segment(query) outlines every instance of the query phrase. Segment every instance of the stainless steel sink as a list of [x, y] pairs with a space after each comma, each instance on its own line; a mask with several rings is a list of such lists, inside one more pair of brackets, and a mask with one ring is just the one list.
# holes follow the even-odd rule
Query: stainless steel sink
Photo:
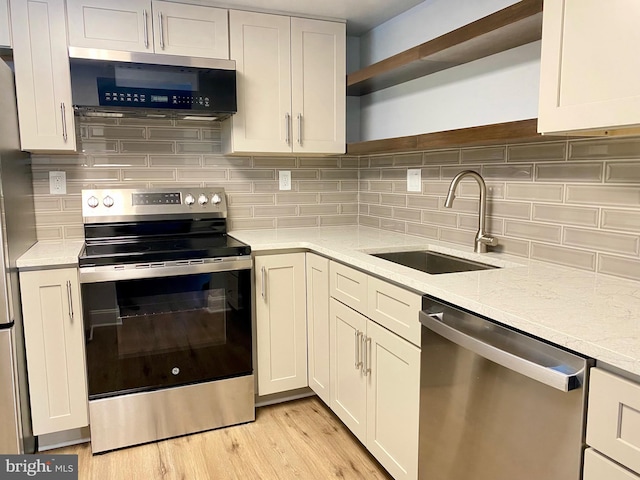
[[393, 252], [372, 254], [370, 255], [380, 258], [405, 266], [431, 274], [440, 274], [461, 272], [490, 269], [499, 268], [499, 267], [453, 256], [444, 254], [438, 252], [421, 250], [417, 251]]

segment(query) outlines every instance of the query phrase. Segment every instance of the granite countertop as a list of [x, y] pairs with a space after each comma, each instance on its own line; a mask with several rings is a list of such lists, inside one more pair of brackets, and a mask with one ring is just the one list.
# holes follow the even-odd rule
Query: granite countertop
[[19, 270], [31, 270], [58, 267], [73, 267], [78, 265], [78, 256], [84, 244], [84, 240], [66, 240], [62, 241], [37, 241], [30, 249], [17, 259], [16, 264]]
[[[307, 249], [419, 292], [429, 294], [495, 320], [640, 376], [640, 282], [608, 276], [497, 253], [474, 254], [471, 247], [455, 246], [422, 238], [360, 226], [342, 226], [298, 229], [235, 231], [229, 234], [235, 238], [250, 245], [254, 253], [287, 249]], [[482, 261], [504, 267], [497, 269], [439, 275], [430, 275], [371, 256], [366, 253], [421, 249], [427, 248]]]

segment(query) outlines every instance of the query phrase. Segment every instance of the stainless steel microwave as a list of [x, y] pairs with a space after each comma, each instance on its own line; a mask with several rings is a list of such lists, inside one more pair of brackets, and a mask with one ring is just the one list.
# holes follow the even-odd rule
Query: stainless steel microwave
[[221, 120], [237, 112], [235, 61], [154, 54], [74, 48], [69, 48], [73, 106], [76, 114], [88, 116], [117, 117], [161, 117]]

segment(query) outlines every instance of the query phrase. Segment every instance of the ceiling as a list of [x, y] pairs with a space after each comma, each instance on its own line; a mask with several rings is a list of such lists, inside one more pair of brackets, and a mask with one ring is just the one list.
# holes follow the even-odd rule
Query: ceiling
[[374, 27], [422, 2], [424, 0], [220, 0], [192, 0], [188, 3], [212, 4], [225, 7], [247, 9], [267, 12], [295, 14], [306, 16], [347, 20], [347, 35], [360, 36]]

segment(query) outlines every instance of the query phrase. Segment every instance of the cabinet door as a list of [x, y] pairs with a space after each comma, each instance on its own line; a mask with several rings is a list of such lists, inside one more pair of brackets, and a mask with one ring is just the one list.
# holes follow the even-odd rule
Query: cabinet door
[[151, 15], [151, 0], [67, 0], [67, 10], [69, 34], [69, 46], [78, 47], [118, 50], [133, 52], [153, 52], [153, 37]]
[[538, 130], [543, 133], [626, 127], [640, 124], [640, 62], [636, 49], [640, 42], [640, 2], [633, 0], [557, 0], [545, 2], [543, 16], [541, 76]]
[[75, 151], [76, 145], [73, 111], [71, 99], [71, 86], [66, 38], [64, 0], [24, 0], [11, 2], [11, 14], [13, 29], [14, 63], [20, 132], [21, 148], [27, 151]]
[[330, 349], [331, 407], [333, 411], [356, 436], [362, 443], [366, 444], [367, 398], [367, 385], [363, 370], [363, 363], [364, 345], [362, 339], [366, 333], [367, 319], [355, 311], [332, 298], [330, 302]]
[[28, 371], [31, 411], [34, 435], [39, 435], [88, 426], [88, 400], [85, 368], [84, 335], [81, 312], [77, 268], [55, 270], [20, 272], [20, 281], [24, 321], [24, 330]]
[[417, 480], [418, 458], [419, 395], [420, 381], [420, 349], [369, 320], [367, 328], [367, 336], [372, 340], [367, 342], [367, 354], [370, 358], [371, 371], [368, 376], [367, 409], [367, 436], [366, 445], [369, 450], [392, 475], [396, 480], [405, 479]]
[[290, 23], [289, 17], [231, 10], [229, 14], [230, 42], [230, 58], [236, 61], [238, 112], [224, 123], [224, 148], [225, 152], [253, 152], [278, 153], [291, 152], [291, 120]]
[[9, 16], [9, 11], [8, 0], [0, 0], [0, 46], [9, 48], [12, 46], [11, 39], [11, 34]]
[[154, 49], [156, 53], [200, 57], [229, 59], [228, 25], [227, 10], [225, 9], [194, 5], [179, 4], [165, 1], [153, 1], [153, 12]]
[[590, 372], [586, 438], [588, 444], [609, 457], [640, 474], [640, 384], [631, 381], [617, 376], [599, 368], [593, 368]]
[[307, 375], [306, 295], [305, 288], [305, 253], [264, 256], [256, 256], [255, 260], [256, 290], [255, 288], [256, 304], [258, 395], [271, 394], [308, 386]]
[[344, 23], [339, 23], [297, 18], [291, 18], [291, 59], [293, 134], [293, 151], [301, 153], [345, 153], [346, 53], [346, 32]]
[[583, 480], [640, 480], [640, 477], [636, 476], [630, 471], [610, 461], [591, 448], [585, 449], [583, 473]]
[[308, 371], [309, 385], [316, 394], [327, 404], [331, 404], [330, 391], [330, 338], [329, 315], [329, 259], [307, 252], [306, 258], [307, 292], [307, 318], [308, 340]]

